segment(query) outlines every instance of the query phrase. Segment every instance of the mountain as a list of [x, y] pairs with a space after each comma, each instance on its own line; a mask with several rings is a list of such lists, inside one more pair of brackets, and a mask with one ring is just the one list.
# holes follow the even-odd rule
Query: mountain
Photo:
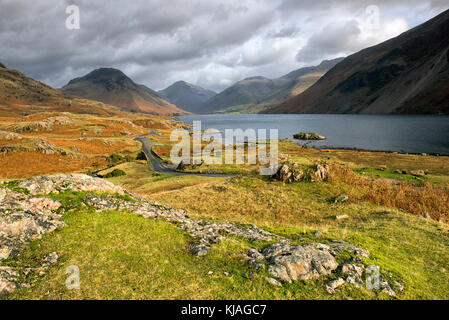
[[161, 97], [183, 109], [187, 111], [195, 113], [199, 111], [202, 105], [208, 100], [216, 95], [216, 92], [202, 88], [198, 86], [188, 83], [184, 81], [178, 81], [167, 88], [157, 92]]
[[67, 112], [93, 114], [106, 116], [111, 115], [118, 115], [122, 114], [118, 109], [112, 106], [106, 105], [100, 102], [83, 99], [75, 99], [45, 84], [28, 77], [16, 70], [8, 69], [0, 62], [0, 116], [17, 116], [40, 112]]
[[138, 112], [143, 112], [157, 114], [186, 114], [187, 112], [166, 101], [157, 95], [137, 84], [119, 70], [111, 68], [99, 68], [84, 76], [72, 80], [61, 89], [64, 93], [79, 97], [100, 101], [116, 106], [125, 111]]
[[257, 112], [270, 106], [275, 105], [288, 98], [303, 91], [314, 83], [330, 69], [343, 59], [341, 58], [329, 61], [324, 61], [318, 66], [302, 68], [276, 79], [269, 79], [261, 76], [248, 78], [238, 82], [204, 103], [204, 105], [199, 109], [199, 113], [232, 112], [244, 112], [248, 113]]
[[158, 93], [154, 90], [145, 85], [141, 84], [138, 85], [138, 86], [143, 89], [151, 93], [151, 94], [158, 95]]
[[337, 65], [314, 85], [304, 92], [269, 110], [268, 113], [352, 113], [375, 114], [449, 114], [449, 9], [425, 23], [379, 45], [365, 49], [348, 57]]

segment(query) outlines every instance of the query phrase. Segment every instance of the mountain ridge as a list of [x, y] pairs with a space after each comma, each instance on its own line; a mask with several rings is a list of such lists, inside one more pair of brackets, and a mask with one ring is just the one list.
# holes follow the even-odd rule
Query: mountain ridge
[[287, 98], [292, 94], [303, 90], [311, 85], [316, 81], [335, 64], [342, 60], [342, 58], [338, 58], [333, 60], [325, 60], [320, 65], [301, 68], [293, 71], [278, 78], [271, 79], [261, 76], [255, 76], [246, 78], [237, 82], [212, 98], [205, 102], [199, 111], [202, 113], [211, 113], [229, 110], [239, 110], [240, 107], [244, 111], [253, 110], [257, 112], [271, 105], [276, 104]]
[[73, 98], [56, 89], [46, 84], [33, 79], [16, 70], [6, 68], [4, 64], [0, 63], [0, 116], [14, 116], [44, 112], [66, 112], [92, 114], [106, 116], [123, 114], [118, 109], [110, 105], [105, 104], [101, 102], [84, 99]]

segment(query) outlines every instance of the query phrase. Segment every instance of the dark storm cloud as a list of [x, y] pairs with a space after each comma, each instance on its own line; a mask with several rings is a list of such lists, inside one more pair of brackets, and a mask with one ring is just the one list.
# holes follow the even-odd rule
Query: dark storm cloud
[[[162, 88], [181, 79], [202, 85], [215, 90], [220, 90], [232, 83], [248, 76], [261, 75], [273, 77], [320, 60], [343, 54], [348, 54], [393, 36], [407, 28], [423, 22], [447, 8], [447, 0], [348, 1], [264, 0], [136, 0], [131, 2], [123, 0], [66, 0], [62, 1], [42, 0], [0, 0], [0, 60], [8, 66], [22, 71], [28, 75], [57, 87], [62, 86], [74, 77], [82, 75], [98, 67], [107, 66], [119, 68], [136, 80], [156, 89]], [[81, 30], [69, 30], [65, 29], [66, 7], [73, 4], [78, 5], [81, 11]], [[366, 6], [375, 4], [381, 9], [381, 29], [372, 31], [366, 23]]]

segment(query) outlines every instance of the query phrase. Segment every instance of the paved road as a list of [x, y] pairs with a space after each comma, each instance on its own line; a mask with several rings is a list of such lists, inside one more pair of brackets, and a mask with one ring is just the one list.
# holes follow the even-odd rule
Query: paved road
[[223, 174], [205, 174], [197, 173], [181, 172], [175, 171], [174, 165], [170, 165], [163, 162], [161, 158], [151, 149], [153, 145], [150, 139], [145, 136], [142, 136], [134, 138], [142, 144], [142, 149], [146, 157], [151, 163], [154, 170], [158, 172], [181, 176], [184, 175], [198, 176], [213, 177], [234, 177], [237, 175]]

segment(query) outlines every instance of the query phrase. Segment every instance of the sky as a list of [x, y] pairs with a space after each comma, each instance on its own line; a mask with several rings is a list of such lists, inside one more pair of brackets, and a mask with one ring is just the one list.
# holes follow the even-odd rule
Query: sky
[[[62, 87], [75, 77], [82, 76], [99, 67], [113, 67], [121, 70], [135, 81], [156, 90], [162, 89], [181, 79], [218, 92], [246, 77], [261, 76], [275, 78], [299, 68], [318, 64], [323, 60], [346, 56], [391, 38], [426, 21], [449, 8], [449, 0], [213, 0], [0, 0], [0, 61], [10, 68], [17, 69], [29, 76], [57, 88]], [[79, 9], [79, 29], [67, 28], [67, 21], [73, 27], [72, 11], [66, 13], [67, 6], [76, 5]]]

